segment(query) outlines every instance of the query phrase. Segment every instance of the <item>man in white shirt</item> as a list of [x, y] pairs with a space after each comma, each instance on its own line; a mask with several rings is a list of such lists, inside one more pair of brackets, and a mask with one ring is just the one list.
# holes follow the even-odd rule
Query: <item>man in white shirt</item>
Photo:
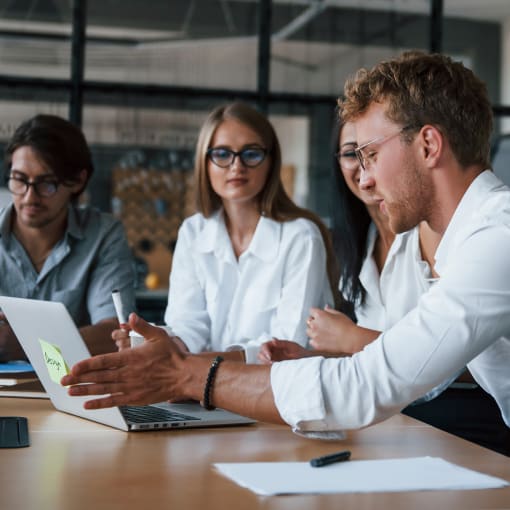
[[269, 367], [216, 361], [210, 370], [210, 362], [198, 356], [181, 354], [164, 333], [132, 315], [129, 324], [147, 339], [143, 347], [91, 358], [75, 365], [70, 376], [63, 377], [62, 384], [97, 383], [69, 388], [70, 395], [111, 395], [86, 402], [85, 406], [91, 409], [130, 403], [140, 404], [178, 398], [192, 398], [265, 421], [285, 422], [301, 433], [318, 435], [370, 425], [391, 416], [466, 365], [478, 383], [495, 398], [507, 428], [510, 422], [510, 190], [488, 169], [492, 113], [485, 86], [470, 70], [444, 56], [411, 53], [360, 72], [345, 87], [345, 99], [341, 104], [343, 119], [356, 122], [362, 185], [375, 196], [395, 233], [407, 231], [423, 220], [443, 236], [435, 256], [439, 281], [421, 298], [417, 307], [358, 354], [343, 358], [312, 358], [276, 363]]

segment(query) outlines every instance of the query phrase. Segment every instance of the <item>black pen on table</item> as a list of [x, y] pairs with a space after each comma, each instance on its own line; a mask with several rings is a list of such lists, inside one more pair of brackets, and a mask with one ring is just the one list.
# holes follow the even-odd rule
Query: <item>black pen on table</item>
[[310, 460], [310, 465], [313, 467], [321, 467], [329, 465], [335, 463], [349, 460], [352, 453], [348, 450], [338, 452], [315, 458]]

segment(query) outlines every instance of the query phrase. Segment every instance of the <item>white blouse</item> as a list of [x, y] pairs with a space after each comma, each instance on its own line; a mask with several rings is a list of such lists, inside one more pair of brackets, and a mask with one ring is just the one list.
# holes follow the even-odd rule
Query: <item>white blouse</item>
[[256, 363], [260, 345], [273, 337], [295, 340], [303, 346], [307, 345], [306, 320], [311, 307], [322, 307], [334, 304], [326, 270], [326, 253], [321, 233], [314, 223], [303, 218], [281, 223], [261, 216], [248, 249], [237, 260], [224, 222], [223, 211], [218, 211], [208, 219], [199, 213], [185, 220], [180, 228], [172, 265], [168, 303], [164, 320], [183, 341], [191, 352], [244, 349], [247, 363]]
[[376, 226], [372, 223], [369, 228], [367, 243], [367, 253], [360, 272], [359, 279], [366, 292], [364, 303], [357, 303], [355, 309], [358, 325], [379, 331], [384, 331], [390, 328], [416, 306], [421, 295], [428, 291], [435, 280], [431, 276], [431, 271], [428, 263], [422, 260], [419, 242], [419, 231], [418, 227], [396, 236], [388, 252], [384, 266], [380, 275], [373, 256], [377, 232]]
[[[373, 256], [377, 232], [375, 225], [371, 223], [367, 239], [367, 253], [360, 272], [360, 281], [366, 292], [364, 301], [356, 305], [355, 309], [358, 325], [378, 331], [387, 331], [408, 313], [416, 307], [421, 296], [430, 289], [437, 280], [433, 278], [429, 264], [422, 259], [419, 238], [419, 228], [415, 227], [409, 231], [396, 236], [390, 248], [380, 275]], [[430, 391], [416, 400], [413, 404], [429, 401], [441, 394], [465, 369], [461, 369]]]

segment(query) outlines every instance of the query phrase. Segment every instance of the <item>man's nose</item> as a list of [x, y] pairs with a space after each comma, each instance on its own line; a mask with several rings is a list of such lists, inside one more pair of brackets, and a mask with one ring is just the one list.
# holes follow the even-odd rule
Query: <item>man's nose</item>
[[368, 190], [374, 187], [375, 183], [375, 181], [373, 177], [372, 172], [362, 168], [360, 168], [360, 179], [359, 183], [360, 189], [364, 190]]
[[36, 192], [35, 187], [34, 185], [31, 185], [27, 186], [27, 189], [23, 196], [24, 199], [39, 198], [39, 196]]

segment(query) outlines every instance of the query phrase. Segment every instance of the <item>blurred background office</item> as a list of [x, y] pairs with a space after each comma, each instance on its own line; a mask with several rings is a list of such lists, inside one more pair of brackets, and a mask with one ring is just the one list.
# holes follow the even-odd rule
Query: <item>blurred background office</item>
[[[131, 246], [139, 262], [139, 301], [150, 308], [163, 307], [177, 229], [184, 218], [193, 213], [191, 173], [196, 135], [206, 112], [220, 102], [240, 99], [256, 105], [270, 115], [282, 144], [284, 185], [297, 203], [312, 209], [328, 221], [330, 210], [330, 143], [337, 96], [341, 93], [345, 79], [361, 66], [368, 66], [409, 48], [443, 52], [464, 62], [487, 83], [496, 118], [493, 155], [496, 171], [510, 184], [510, 110], [510, 2], [503, 0], [282, 0], [0, 0], [0, 148], [21, 122], [37, 113], [54, 113], [81, 125], [92, 148], [96, 170], [84, 200], [123, 219]], [[9, 194], [0, 186], [0, 203], [9, 202]]]

